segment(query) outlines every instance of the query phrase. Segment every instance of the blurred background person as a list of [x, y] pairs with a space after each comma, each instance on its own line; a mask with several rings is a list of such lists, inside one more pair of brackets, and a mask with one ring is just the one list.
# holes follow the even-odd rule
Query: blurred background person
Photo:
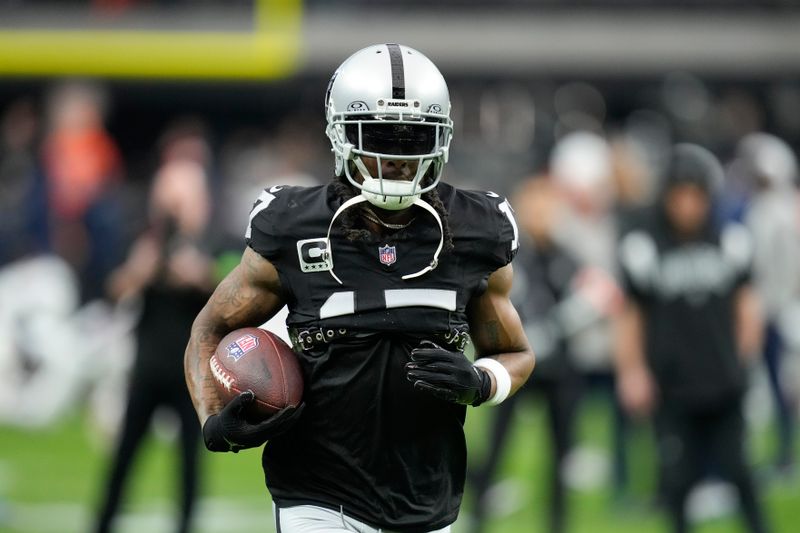
[[[564, 199], [563, 217], [553, 229], [553, 239], [599, 279], [616, 286], [617, 263], [615, 251], [617, 239], [618, 223], [615, 211], [616, 191], [614, 186], [612, 152], [604, 137], [592, 131], [580, 130], [569, 132], [558, 140], [550, 155], [550, 171], [558, 190]], [[599, 391], [608, 398], [612, 420], [611, 443], [611, 480], [615, 497], [619, 498], [623, 496], [627, 480], [626, 437], [625, 418], [614, 393], [613, 378], [611, 319], [618, 308], [608, 305], [605, 315], [569, 337], [570, 351], [573, 355], [575, 365], [583, 377], [588, 390]], [[575, 478], [579, 484], [591, 485], [597, 481], [580, 479], [588, 469], [575, 462]], [[592, 455], [584, 455], [588, 460], [593, 461]], [[575, 461], [580, 460], [581, 455], [575, 455]]]
[[102, 487], [103, 499], [95, 527], [97, 533], [110, 531], [133, 460], [148, 430], [156, 409], [166, 407], [173, 411], [180, 423], [181, 483], [182, 496], [176, 529], [180, 533], [189, 531], [198, 483], [198, 450], [200, 430], [186, 386], [183, 371], [183, 354], [193, 320], [204, 305], [214, 285], [212, 257], [207, 249], [211, 204], [208, 173], [209, 153], [201, 123], [183, 121], [170, 127], [164, 135], [161, 144], [161, 163], [153, 181], [149, 205], [149, 227], [132, 245], [128, 258], [109, 278], [108, 289], [113, 300], [124, 301], [136, 297], [140, 299], [141, 310], [136, 332], [136, 354], [129, 386], [128, 402], [117, 447], [106, 482]]
[[679, 144], [672, 151], [663, 192], [648, 225], [625, 236], [619, 249], [628, 301], [617, 325], [617, 368], [619, 397], [626, 410], [634, 416], [654, 416], [660, 475], [660, 489], [674, 532], [689, 531], [685, 505], [691, 488], [711, 472], [734, 483], [749, 532], [769, 531], [745, 455], [746, 436], [742, 412], [742, 398], [746, 388], [746, 371], [759, 352], [762, 335], [759, 305], [750, 281], [753, 252], [749, 236], [741, 226], [717, 227], [711, 215], [713, 194], [722, 184], [722, 168], [711, 153], [697, 145]]
[[47, 127], [42, 150], [43, 169], [46, 179], [48, 210], [50, 217], [50, 236], [53, 250], [74, 269], [81, 283], [82, 301], [102, 297], [104, 281], [112, 269], [118, 264], [122, 250], [120, 210], [118, 192], [122, 176], [122, 161], [117, 145], [105, 129], [104, 122], [108, 99], [101, 86], [84, 82], [66, 82], [55, 87], [49, 97]]
[[43, 251], [47, 245], [47, 213], [41, 177], [41, 171], [37, 157], [37, 143], [39, 139], [40, 121], [33, 98], [20, 98], [10, 103], [4, 110], [0, 119], [0, 266], [29, 255]]
[[744, 220], [753, 237], [754, 250], [753, 283], [763, 305], [766, 323], [762, 353], [767, 370], [776, 416], [778, 436], [773, 465], [778, 473], [789, 474], [794, 462], [794, 432], [796, 412], [790, 392], [798, 389], [790, 383], [783, 363], [788, 354], [781, 319], [800, 295], [800, 204], [797, 193], [797, 160], [790, 146], [778, 137], [765, 133], [753, 133], [743, 137], [738, 146], [738, 158], [733, 169], [743, 173], [753, 192], [744, 216]]
[[[564, 478], [565, 460], [574, 442], [573, 435], [576, 411], [581, 389], [581, 379], [568, 348], [568, 339], [602, 319], [621, 298], [614, 282], [595, 269], [583, 267], [553, 238], [563, 207], [558, 191], [547, 175], [525, 180], [513, 198], [523, 242], [514, 265], [514, 286], [512, 298], [531, 342], [537, 344], [537, 372], [524, 387], [525, 397], [535, 393], [541, 394], [547, 403], [548, 429], [550, 455], [547, 488], [549, 501], [545, 505], [533, 502], [546, 518], [542, 530], [559, 533], [567, 530], [567, 489]], [[489, 489], [502, 456], [516, 406], [523, 396], [519, 394], [494, 410], [487, 457], [474, 469], [472, 479], [475, 498], [472, 533], [487, 531], [486, 523], [492, 504]]]

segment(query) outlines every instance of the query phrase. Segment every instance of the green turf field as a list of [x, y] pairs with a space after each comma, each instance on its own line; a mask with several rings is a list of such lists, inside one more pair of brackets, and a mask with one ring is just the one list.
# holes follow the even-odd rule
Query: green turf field
[[[0, 532], [74, 533], [89, 531], [107, 461], [107, 451], [91, 435], [82, 416], [76, 415], [54, 428], [34, 432], [0, 427]], [[519, 410], [515, 429], [503, 463], [498, 512], [488, 528], [493, 533], [545, 532], [544, 514], [547, 498], [545, 487], [548, 463], [545, 416], [540, 404], [529, 401]], [[198, 532], [273, 531], [269, 501], [263, 487], [258, 450], [237, 454], [203, 455], [203, 481], [196, 523]], [[647, 507], [653, 482], [652, 456], [647, 431], [642, 428], [636, 431], [630, 446], [631, 494], [616, 502], [606, 484], [570, 492], [570, 531], [598, 533], [641, 533], [666, 531], [662, 520]], [[118, 523], [120, 533], [172, 531], [172, 505], [177, 464], [168, 439], [150, 437], [142, 451], [130, 482], [127, 502]], [[800, 485], [796, 480], [765, 484], [767, 507], [776, 532], [800, 532]], [[585, 401], [578, 434], [584, 449], [595, 450], [601, 460], [606, 454], [609, 416], [603, 397], [590, 397]], [[468, 428], [472, 461], [478, 461], [483, 451], [482, 441], [490, 408], [470, 409]], [[723, 517], [704, 523], [697, 531], [708, 533], [742, 531], [736, 519]], [[768, 456], [770, 433], [753, 437], [753, 454], [757, 461]], [[462, 524], [469, 518], [469, 505], [465, 505], [455, 533], [466, 531]]]

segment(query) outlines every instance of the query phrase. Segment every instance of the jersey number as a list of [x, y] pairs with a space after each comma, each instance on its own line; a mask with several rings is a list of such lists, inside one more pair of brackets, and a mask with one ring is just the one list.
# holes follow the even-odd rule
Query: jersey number
[[[450, 311], [456, 311], [456, 290], [428, 289], [392, 289], [383, 291], [385, 309], [408, 307], [428, 307], [444, 309]], [[353, 314], [356, 312], [356, 291], [341, 291], [332, 293], [320, 308], [320, 319]], [[363, 309], [359, 311], [369, 311], [374, 309]]]

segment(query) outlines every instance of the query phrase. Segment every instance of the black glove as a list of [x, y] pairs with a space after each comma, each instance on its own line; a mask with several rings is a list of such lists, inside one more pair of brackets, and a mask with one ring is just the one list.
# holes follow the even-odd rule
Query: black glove
[[491, 391], [491, 381], [487, 372], [481, 368], [475, 366], [463, 353], [450, 351], [442, 348], [430, 341], [424, 340], [410, 353], [412, 361], [405, 365], [407, 379], [413, 383], [415, 389], [427, 392], [443, 400], [454, 403], [478, 406], [489, 398]]
[[242, 393], [227, 404], [218, 414], [210, 416], [203, 425], [202, 431], [205, 444], [208, 450], [216, 452], [226, 452], [231, 451], [235, 453], [242, 449], [258, 447], [268, 440], [277, 436], [289, 429], [301, 414], [306, 404], [302, 403], [296, 407], [287, 407], [277, 412], [266, 420], [256, 423], [249, 422], [245, 415], [245, 409], [255, 398], [253, 392], [248, 390]]

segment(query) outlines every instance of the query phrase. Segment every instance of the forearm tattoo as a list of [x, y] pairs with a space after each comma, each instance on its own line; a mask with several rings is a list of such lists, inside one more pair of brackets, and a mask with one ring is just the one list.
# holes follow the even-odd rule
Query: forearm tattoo
[[[245, 254], [242, 263], [221, 282], [210, 299], [193, 324], [191, 337], [185, 355], [185, 369], [187, 385], [199, 417], [203, 421], [222, 407], [208, 363], [222, 337], [232, 330], [243, 327], [259, 325], [267, 319], [272, 309], [279, 305], [279, 284], [276, 276], [267, 276], [259, 269], [265, 266], [256, 264], [252, 258]], [[264, 282], [264, 277], [274, 277], [271, 283]]]

